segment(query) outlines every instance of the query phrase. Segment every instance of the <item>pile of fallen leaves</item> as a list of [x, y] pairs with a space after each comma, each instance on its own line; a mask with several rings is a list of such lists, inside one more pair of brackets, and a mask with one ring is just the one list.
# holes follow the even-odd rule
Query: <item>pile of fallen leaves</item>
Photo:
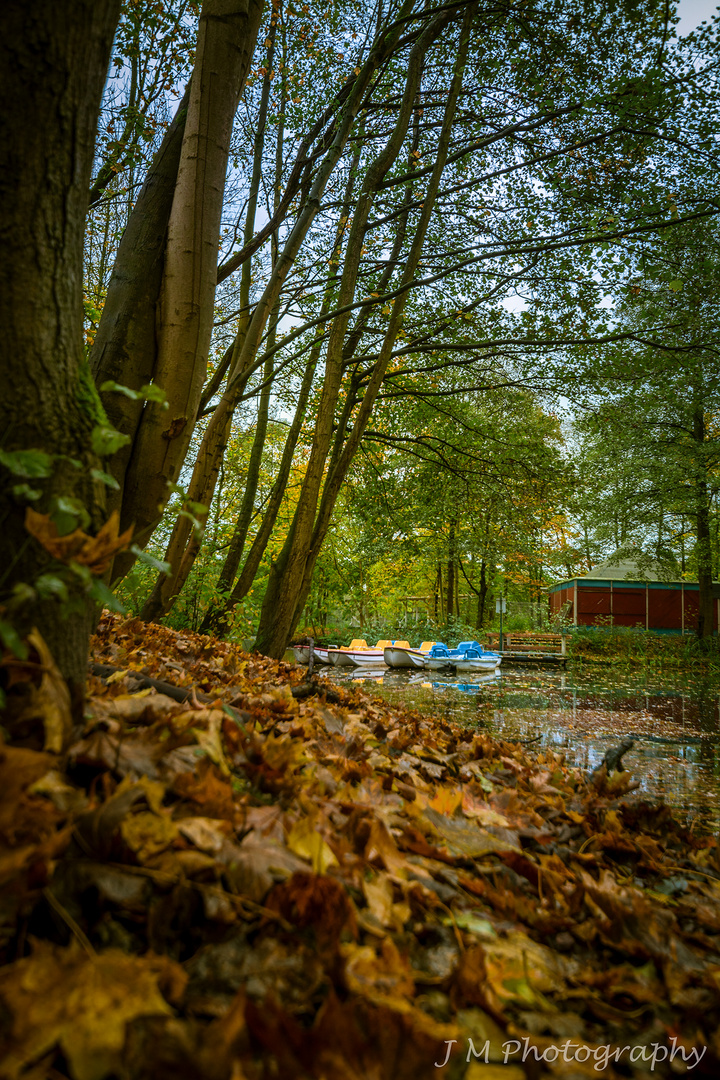
[[67, 693], [38, 635], [24, 664], [6, 658], [7, 724], [0, 762], [0, 1074], [8, 1078], [260, 1080], [301, 1078], [401, 1080], [433, 1075], [510, 1080], [539, 1076], [717, 1075], [720, 1052], [720, 858], [715, 838], [685, 831], [665, 807], [637, 800], [625, 771], [585, 776], [554, 753], [539, 753], [318, 681], [292, 665], [264, 660], [208, 638], [105, 615], [95, 642], [84, 725], [72, 727]]

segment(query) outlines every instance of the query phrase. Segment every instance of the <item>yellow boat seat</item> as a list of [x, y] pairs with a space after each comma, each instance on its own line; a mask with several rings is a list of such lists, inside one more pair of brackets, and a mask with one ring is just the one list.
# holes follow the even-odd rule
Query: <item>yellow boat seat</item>
[[379, 649], [383, 649], [392, 645], [392, 641], [384, 639], [378, 641], [375, 648]]
[[402, 648], [410, 648], [409, 642], [405, 640], [397, 640], [392, 643], [395, 647]]
[[434, 641], [424, 641], [420, 646], [420, 652], [429, 652], [433, 647], [437, 643]]
[[353, 639], [347, 649], [355, 649], [368, 648], [367, 643], [365, 639]]

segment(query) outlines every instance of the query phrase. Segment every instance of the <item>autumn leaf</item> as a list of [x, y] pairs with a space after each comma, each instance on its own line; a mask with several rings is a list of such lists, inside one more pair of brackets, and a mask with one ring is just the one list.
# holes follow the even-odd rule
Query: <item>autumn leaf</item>
[[158, 957], [134, 957], [112, 950], [97, 956], [89, 956], [78, 947], [64, 948], [37, 942], [32, 955], [0, 970], [0, 995], [7, 1018], [7, 1040], [3, 1075], [14, 1080], [55, 1046], [59, 1046], [67, 1060], [74, 1080], [101, 1080], [110, 1073], [121, 1072], [121, 1055], [128, 1021], [142, 1015], [170, 1015], [172, 1010], [158, 988], [159, 979], [169, 974], [183, 982], [185, 974], [169, 959]]
[[66, 564], [74, 562], [87, 567], [94, 576], [100, 576], [106, 571], [115, 555], [129, 546], [133, 531], [133, 525], [119, 535], [119, 513], [114, 511], [95, 537], [91, 537], [79, 528], [64, 536], [59, 535], [57, 527], [49, 515], [38, 513], [28, 506], [25, 517], [25, 528], [55, 559]]

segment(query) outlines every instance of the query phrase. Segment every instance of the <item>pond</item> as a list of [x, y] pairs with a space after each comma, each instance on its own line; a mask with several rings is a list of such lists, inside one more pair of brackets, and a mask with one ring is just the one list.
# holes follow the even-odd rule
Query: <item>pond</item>
[[385, 669], [379, 672], [337, 668], [319, 668], [326, 677], [337, 682], [355, 682], [393, 702], [473, 726], [503, 739], [524, 741], [529, 750], [551, 749], [564, 751], [567, 762], [590, 771], [601, 762], [606, 751], [631, 735], [636, 745], [624, 758], [624, 765], [640, 783], [639, 791], [665, 799], [685, 821], [720, 829], [720, 677], [683, 672], [661, 675], [613, 666], [561, 668], [527, 665], [502, 667], [500, 676], [443, 676], [437, 673]]

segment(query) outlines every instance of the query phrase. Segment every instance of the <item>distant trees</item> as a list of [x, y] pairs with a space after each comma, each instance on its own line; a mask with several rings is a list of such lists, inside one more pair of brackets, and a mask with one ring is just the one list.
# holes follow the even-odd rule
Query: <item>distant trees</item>
[[720, 575], [718, 496], [720, 492], [720, 320], [720, 250], [717, 225], [713, 221], [670, 231], [645, 251], [628, 283], [625, 297], [617, 316], [636, 331], [640, 340], [595, 356], [592, 365], [592, 408], [584, 424], [589, 455], [609, 461], [597, 506], [607, 520], [621, 522], [614, 536], [617, 546], [635, 544], [658, 559], [674, 560], [680, 573], [691, 569], [699, 582], [700, 598], [697, 635], [704, 638], [713, 634], [713, 577]]

